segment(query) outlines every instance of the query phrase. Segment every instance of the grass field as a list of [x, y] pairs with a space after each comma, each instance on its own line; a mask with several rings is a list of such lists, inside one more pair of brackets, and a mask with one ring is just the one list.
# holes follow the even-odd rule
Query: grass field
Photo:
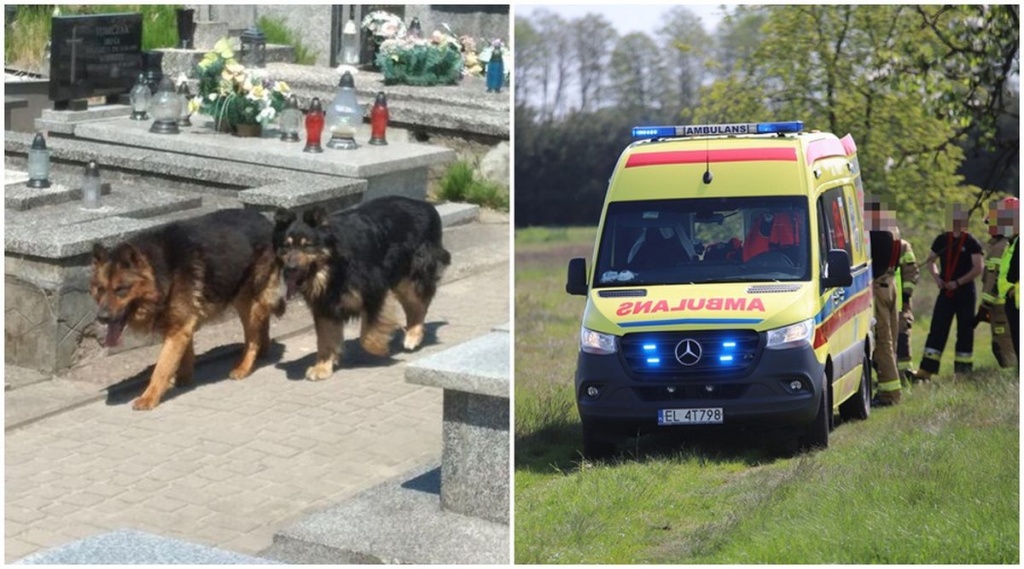
[[[516, 233], [515, 332], [515, 562], [524, 563], [1019, 563], [1019, 385], [1016, 371], [998, 370], [990, 350], [987, 326], [976, 329], [975, 372], [970, 379], [951, 380], [953, 335], [946, 349], [941, 374], [932, 385], [915, 387], [898, 407], [874, 409], [868, 421], [840, 424], [833, 433], [829, 450], [799, 455], [781, 452], [757, 436], [681, 438], [667, 434], [642, 437], [612, 461], [583, 462], [572, 385], [583, 299], [563, 292], [568, 258], [590, 255], [594, 229], [530, 229]], [[920, 358], [934, 295], [923, 283], [915, 303], [914, 355]]]

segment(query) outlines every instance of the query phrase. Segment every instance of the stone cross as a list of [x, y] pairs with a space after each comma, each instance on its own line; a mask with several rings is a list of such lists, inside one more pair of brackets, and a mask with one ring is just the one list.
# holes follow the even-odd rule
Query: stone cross
[[77, 46], [83, 42], [83, 38], [77, 38], [77, 30], [78, 26], [74, 26], [72, 29], [72, 38], [65, 40], [65, 44], [71, 46], [71, 70], [70, 81], [73, 86], [76, 81]]

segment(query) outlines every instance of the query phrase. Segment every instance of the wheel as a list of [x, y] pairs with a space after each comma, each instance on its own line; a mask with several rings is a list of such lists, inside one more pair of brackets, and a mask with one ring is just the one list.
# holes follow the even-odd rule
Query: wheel
[[581, 425], [583, 444], [583, 455], [586, 460], [598, 460], [610, 457], [615, 451], [615, 445], [605, 439], [597, 425], [588, 424], [584, 421]]
[[822, 394], [817, 415], [799, 439], [798, 444], [800, 451], [807, 451], [819, 448], [823, 449], [828, 447], [830, 430], [832, 425], [832, 408], [829, 401], [830, 379], [825, 375], [822, 379]]
[[844, 421], [851, 420], [864, 420], [868, 418], [870, 414], [871, 386], [871, 367], [870, 360], [865, 356], [862, 366], [862, 375], [859, 389], [857, 393], [839, 406], [839, 412], [840, 416]]

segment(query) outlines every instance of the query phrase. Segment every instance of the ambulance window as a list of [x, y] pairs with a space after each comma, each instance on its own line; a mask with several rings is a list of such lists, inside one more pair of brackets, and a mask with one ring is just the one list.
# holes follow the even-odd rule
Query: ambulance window
[[825, 226], [828, 239], [828, 249], [844, 249], [853, 257], [850, 240], [850, 229], [847, 222], [847, 211], [841, 188], [835, 188], [825, 192], [822, 198], [824, 207]]

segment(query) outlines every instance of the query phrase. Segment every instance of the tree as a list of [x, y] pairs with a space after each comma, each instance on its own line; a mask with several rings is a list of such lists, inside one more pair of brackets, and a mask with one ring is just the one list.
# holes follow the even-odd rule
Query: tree
[[531, 92], [529, 88], [533, 83], [533, 78], [538, 74], [538, 70], [543, 64], [543, 42], [538, 32], [528, 19], [518, 16], [515, 19], [514, 39], [515, 43], [515, 100], [517, 105], [524, 104], [529, 104]]
[[573, 48], [578, 65], [578, 81], [581, 111], [590, 111], [600, 107], [602, 102], [602, 87], [606, 80], [605, 73], [608, 63], [608, 56], [618, 34], [607, 19], [598, 14], [588, 14], [573, 22], [571, 33]]
[[616, 44], [611, 54], [609, 88], [610, 97], [615, 106], [632, 113], [638, 109], [658, 112], [662, 109], [665, 80], [663, 63], [658, 46], [650, 37], [641, 32], [633, 32], [622, 37]]
[[704, 81], [706, 73], [706, 62], [712, 48], [712, 38], [704, 29], [700, 19], [685, 7], [677, 6], [668, 11], [665, 16], [665, 24], [656, 31], [663, 45], [661, 52], [666, 54], [665, 73], [667, 79], [664, 100], [667, 112], [676, 117], [686, 117], [697, 102], [700, 87]]

